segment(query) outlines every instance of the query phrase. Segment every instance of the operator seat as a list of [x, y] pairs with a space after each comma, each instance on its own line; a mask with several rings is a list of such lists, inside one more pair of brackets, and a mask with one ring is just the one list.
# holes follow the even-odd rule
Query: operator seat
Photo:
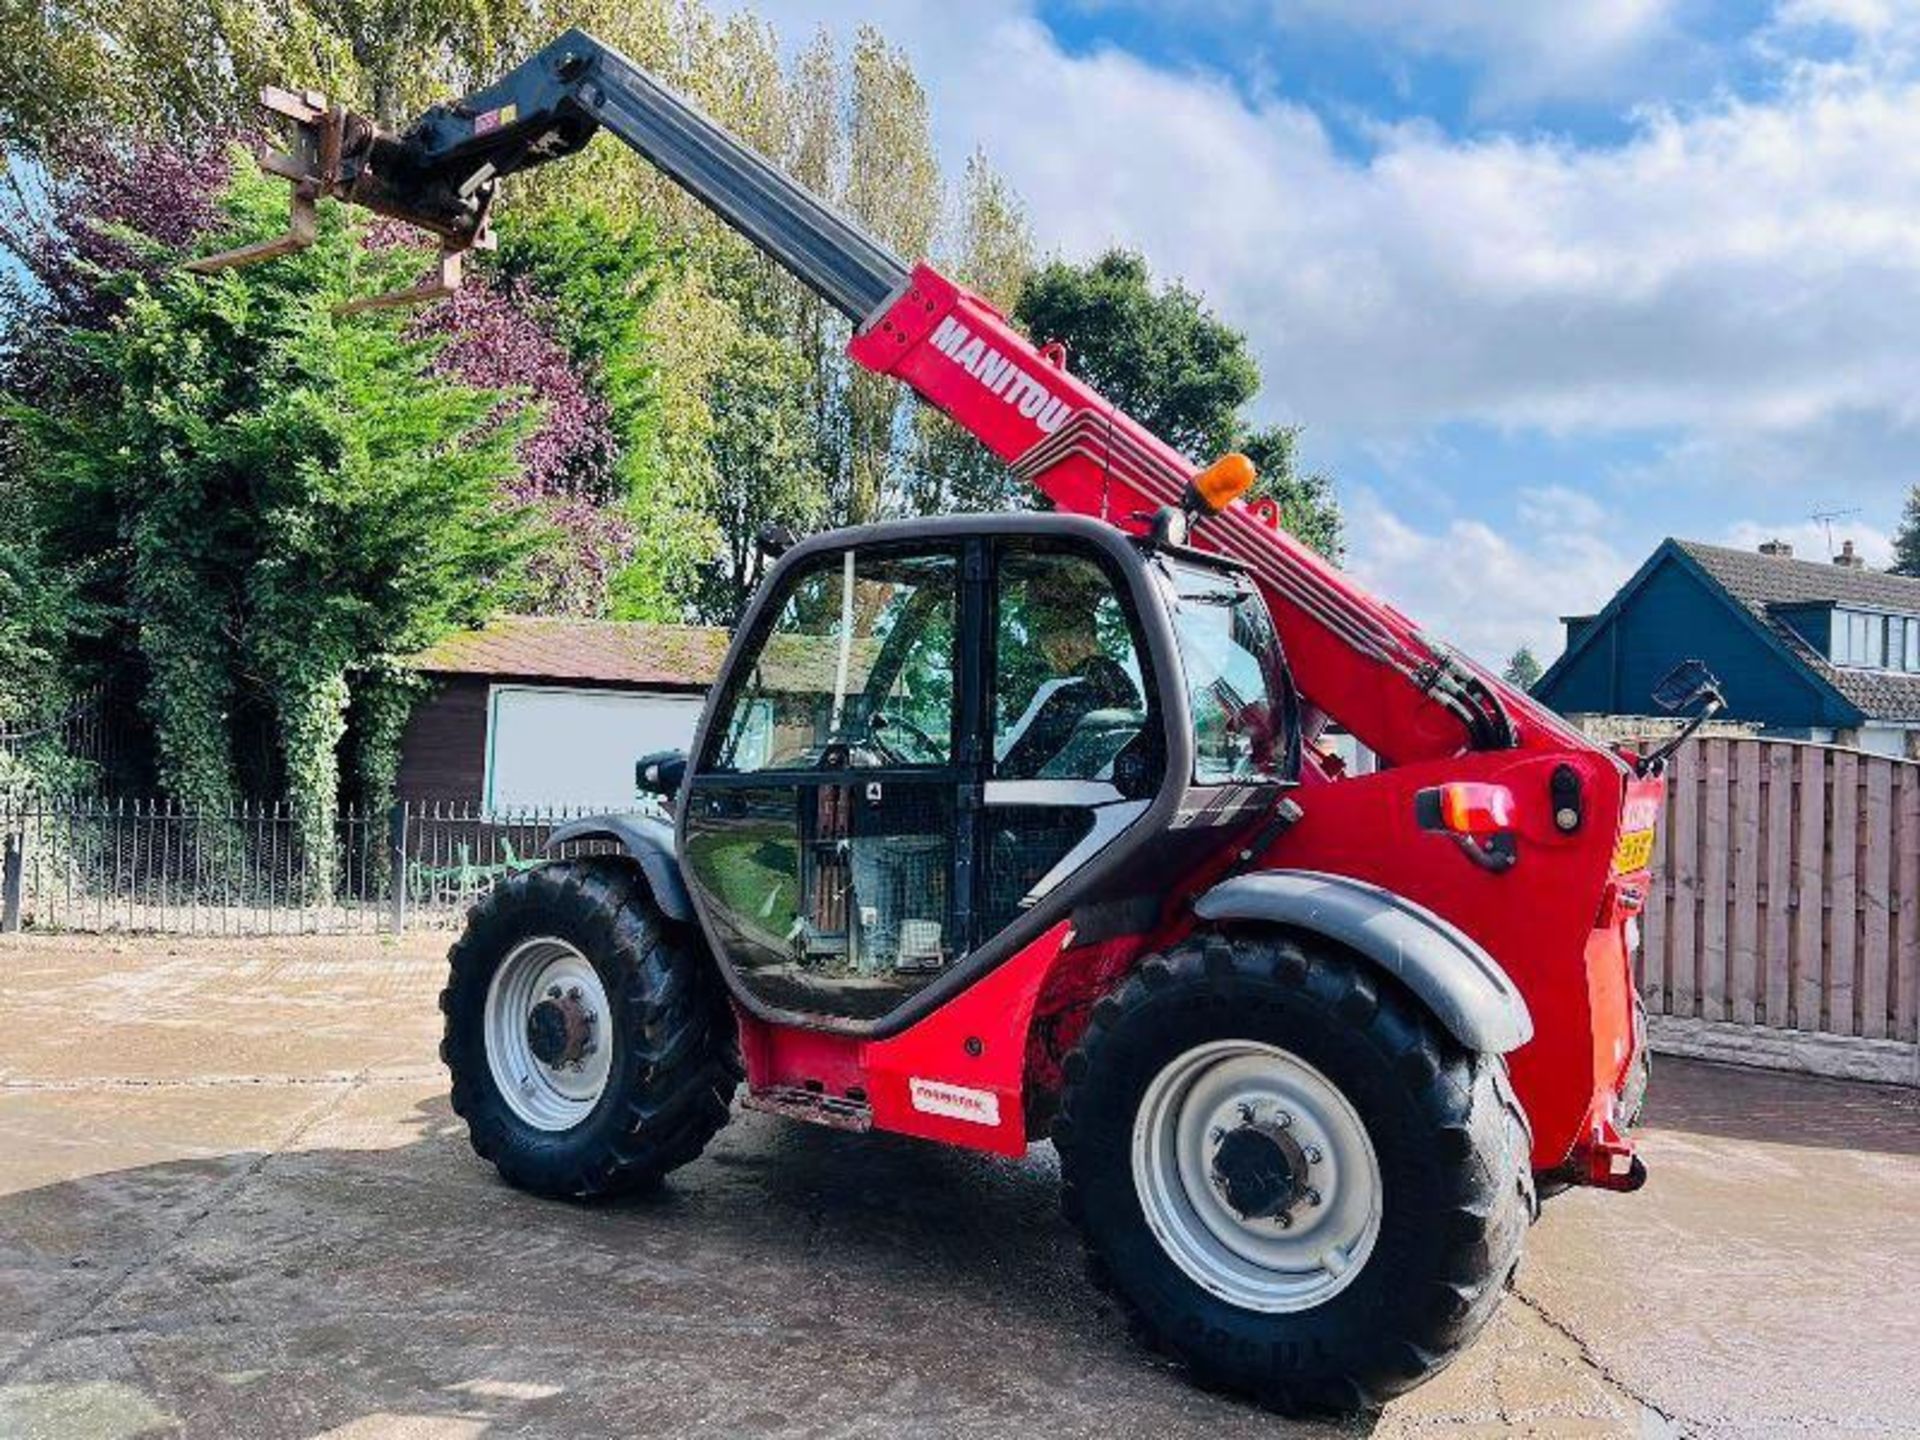
[[1024, 714], [1013, 724], [1013, 737], [999, 759], [995, 774], [1001, 779], [1029, 779], [1041, 776], [1048, 761], [1060, 754], [1084, 719], [1102, 710], [1142, 711], [1142, 700], [1138, 689], [1124, 668], [1105, 654], [1093, 654], [1076, 667], [1074, 674], [1042, 683]]

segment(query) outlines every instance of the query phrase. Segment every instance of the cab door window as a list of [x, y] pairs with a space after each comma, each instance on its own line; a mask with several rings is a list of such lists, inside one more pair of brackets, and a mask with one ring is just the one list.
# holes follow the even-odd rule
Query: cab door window
[[1006, 780], [1111, 779], [1115, 760], [1146, 726], [1146, 688], [1130, 620], [1113, 578], [1093, 556], [1066, 550], [1008, 546], [1001, 556], [997, 594], [994, 693], [994, 778]]
[[999, 548], [994, 597], [991, 691], [992, 759], [985, 795], [985, 878], [981, 908], [981, 933], [992, 934], [1012, 923], [1121, 834], [1145, 809], [1162, 776], [1160, 724], [1142, 661], [1143, 652], [1119, 577], [1082, 545], [1009, 542]]
[[795, 580], [746, 677], [737, 685], [704, 767], [708, 772], [740, 774], [844, 763], [850, 767], [941, 766], [951, 763], [956, 696], [957, 563], [952, 554], [891, 555], [848, 551], [825, 558]]

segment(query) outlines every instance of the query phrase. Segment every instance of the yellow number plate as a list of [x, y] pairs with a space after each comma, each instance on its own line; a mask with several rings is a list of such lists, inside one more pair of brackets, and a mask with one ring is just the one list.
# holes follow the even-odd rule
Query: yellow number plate
[[1612, 866], [1615, 873], [1629, 873], [1647, 868], [1651, 859], [1655, 841], [1655, 832], [1652, 828], [1628, 833], [1621, 836], [1617, 844]]

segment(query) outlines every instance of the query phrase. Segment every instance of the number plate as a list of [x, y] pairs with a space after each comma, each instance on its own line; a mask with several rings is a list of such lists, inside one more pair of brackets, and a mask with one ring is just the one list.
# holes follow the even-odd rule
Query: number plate
[[1613, 863], [1614, 873], [1628, 873], [1646, 869], [1650, 863], [1655, 841], [1655, 832], [1652, 828], [1630, 832], [1622, 835], [1617, 843]]

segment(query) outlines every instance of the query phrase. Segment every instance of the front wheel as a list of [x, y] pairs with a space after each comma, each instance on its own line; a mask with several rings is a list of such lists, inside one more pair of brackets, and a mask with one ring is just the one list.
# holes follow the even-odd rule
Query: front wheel
[[651, 1186], [672, 1169], [694, 1158], [725, 1123], [741, 1071], [735, 1027], [717, 979], [690, 939], [665, 925], [636, 869], [619, 858], [554, 862], [504, 878], [477, 904], [450, 955], [450, 977], [440, 999], [446, 1025], [441, 1052], [452, 1076], [452, 1107], [468, 1124], [472, 1147], [516, 1187], [548, 1195], [581, 1198]]
[[1342, 950], [1315, 948], [1274, 932], [1209, 937], [1146, 964], [1116, 995], [1103, 1002], [1073, 1059], [1057, 1129], [1067, 1208], [1086, 1240], [1096, 1277], [1123, 1303], [1143, 1339], [1180, 1359], [1202, 1383], [1247, 1394], [1285, 1412], [1359, 1409], [1379, 1404], [1438, 1370], [1480, 1331], [1514, 1272], [1534, 1205], [1527, 1125], [1498, 1057], [1463, 1052], [1412, 997]]

